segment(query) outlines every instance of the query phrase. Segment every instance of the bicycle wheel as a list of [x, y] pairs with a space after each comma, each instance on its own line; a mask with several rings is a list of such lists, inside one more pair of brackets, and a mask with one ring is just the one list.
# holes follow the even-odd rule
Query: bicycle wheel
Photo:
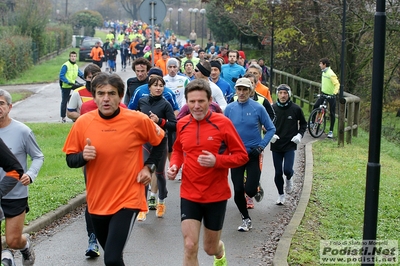
[[320, 108], [315, 108], [311, 113], [309, 117], [308, 124], [308, 128], [309, 132], [312, 137], [317, 138], [321, 136], [324, 132], [326, 126], [326, 122], [324, 114], [324, 111]]

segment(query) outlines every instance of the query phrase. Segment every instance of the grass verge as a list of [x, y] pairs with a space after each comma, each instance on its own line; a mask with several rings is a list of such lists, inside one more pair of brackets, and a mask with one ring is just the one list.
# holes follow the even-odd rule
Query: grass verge
[[[336, 141], [320, 141], [313, 144], [314, 170], [314, 177], [312, 193], [305, 215], [292, 241], [288, 261], [289, 265], [320, 265], [319, 256], [320, 240], [362, 240], [364, 215], [364, 205], [366, 178], [366, 168], [368, 160], [368, 134], [359, 130], [359, 136], [352, 139], [353, 143], [343, 148], [338, 148]], [[400, 197], [400, 188], [398, 184], [398, 175], [400, 168], [398, 161], [400, 150], [398, 146], [382, 139], [381, 156], [381, 170], [377, 240], [396, 240], [400, 234], [400, 211], [397, 202]]]

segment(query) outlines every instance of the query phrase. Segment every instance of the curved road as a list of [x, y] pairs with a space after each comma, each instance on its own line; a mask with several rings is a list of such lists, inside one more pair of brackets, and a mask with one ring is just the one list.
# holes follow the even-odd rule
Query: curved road
[[[225, 244], [227, 257], [230, 265], [271, 265], [273, 253], [286, 224], [288, 223], [297, 203], [302, 180], [304, 144], [300, 144], [295, 167], [296, 171], [294, 183], [295, 187], [293, 194], [288, 196], [285, 206], [274, 205], [278, 195], [273, 179], [274, 173], [272, 162], [271, 153], [268, 146], [265, 151], [261, 182], [265, 192], [264, 199], [259, 203], [255, 203], [255, 208], [249, 212], [253, 222], [253, 229], [248, 232], [238, 232], [237, 228], [241, 223], [241, 217], [232, 197], [228, 203], [222, 238]], [[150, 211], [145, 222], [136, 221], [131, 237], [125, 249], [124, 258], [127, 265], [182, 265], [183, 243], [180, 228], [179, 193], [180, 181], [168, 181], [167, 185], [169, 192], [166, 202], [167, 210], [164, 218], [157, 218], [154, 211]], [[87, 246], [87, 241], [84, 218], [82, 214], [75, 219], [63, 226], [59, 226], [55, 233], [45, 237], [39, 237], [33, 240], [36, 252], [36, 265], [72, 265], [76, 266], [85, 265], [103, 265], [103, 254], [97, 259], [85, 259], [84, 253]], [[61, 97], [58, 83], [33, 85], [9, 86], [0, 87], [9, 91], [21, 89], [28, 89], [34, 92], [32, 96], [14, 105], [10, 113], [11, 117], [23, 122], [39, 122], [60, 123], [59, 108]], [[200, 240], [199, 257], [200, 265], [212, 265], [214, 259], [208, 256], [202, 249], [202, 244]], [[116, 71], [124, 81], [134, 75], [133, 69], [127, 69], [126, 72]], [[17, 253], [17, 263], [21, 262]]]

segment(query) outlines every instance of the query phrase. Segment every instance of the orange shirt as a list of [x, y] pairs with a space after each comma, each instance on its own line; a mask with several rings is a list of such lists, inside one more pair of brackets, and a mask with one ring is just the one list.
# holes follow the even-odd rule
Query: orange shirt
[[169, 58], [169, 57], [165, 60], [161, 57], [160, 59], [156, 61], [155, 66], [160, 68], [162, 71], [164, 76], [168, 74], [168, 72], [167, 68], [166, 63]]
[[135, 54], [137, 54], [137, 52], [136, 48], [135, 48], [138, 43], [139, 42], [133, 41], [130, 45], [129, 50], [130, 48], [131, 54], [137, 55]]
[[92, 60], [96, 61], [100, 61], [102, 60], [102, 56], [104, 56], [104, 53], [102, 48], [100, 47], [93, 47], [91, 51], [90, 56], [92, 59]]
[[162, 59], [162, 52], [160, 51], [161, 52], [157, 52], [155, 49], [154, 51], [154, 62], [156, 62], [160, 59]]
[[63, 151], [67, 154], [72, 154], [82, 152], [86, 144], [86, 139], [89, 138], [92, 144], [96, 149], [96, 158], [87, 162], [86, 166], [87, 176], [87, 200], [89, 213], [99, 215], [110, 215], [114, 214], [123, 208], [139, 209], [142, 211], [147, 211], [147, 204], [145, 196], [145, 188], [143, 184], [137, 182], [137, 177], [144, 165], [142, 147], [142, 145], [148, 142], [154, 146], [158, 145], [163, 139], [165, 134], [163, 130], [157, 125], [146, 115], [140, 112], [122, 108], [120, 108], [120, 112], [116, 117], [106, 120], [100, 117], [97, 109], [79, 117], [73, 125], [64, 145]]
[[273, 103], [269, 88], [264, 85], [259, 81], [258, 81], [256, 86], [254, 90], [263, 96], [272, 104], [274, 104]]

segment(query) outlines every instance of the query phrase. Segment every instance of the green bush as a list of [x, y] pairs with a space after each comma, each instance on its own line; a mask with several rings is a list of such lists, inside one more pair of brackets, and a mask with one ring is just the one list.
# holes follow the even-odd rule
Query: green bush
[[9, 80], [16, 78], [24, 71], [32, 67], [32, 65], [37, 63], [40, 58], [48, 54], [56, 51], [59, 52], [64, 49], [70, 47], [72, 39], [72, 25], [49, 25], [45, 30], [41, 38], [39, 43], [34, 43], [31, 37], [22, 36], [17, 34], [15, 30], [11, 27], [0, 27], [0, 37], [2, 40], [2, 49], [0, 49], [0, 84], [5, 84]]
[[0, 81], [12, 79], [18, 76], [18, 74], [31, 67], [32, 65], [32, 49], [31, 51], [32, 43], [32, 39], [29, 37], [20, 36], [2, 35], [2, 49], [0, 49]]

